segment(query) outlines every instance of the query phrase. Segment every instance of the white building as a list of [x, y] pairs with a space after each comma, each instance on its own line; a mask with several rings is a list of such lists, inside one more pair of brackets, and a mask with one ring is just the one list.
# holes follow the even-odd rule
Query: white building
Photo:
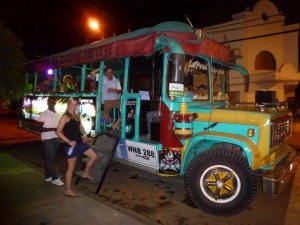
[[261, 0], [250, 10], [232, 15], [232, 21], [205, 28], [206, 36], [210, 37], [220, 42], [227, 42], [232, 49], [236, 48], [240, 48], [242, 57], [236, 59], [236, 63], [243, 65], [249, 72], [250, 81], [249, 92], [244, 92], [244, 87], [243, 78], [239, 75], [231, 73], [230, 84], [231, 97], [236, 101], [255, 102], [255, 97], [266, 100], [275, 100], [277, 97], [279, 101], [286, 101], [288, 97], [294, 97], [296, 88], [300, 80], [299, 65], [299, 24], [284, 25], [285, 16], [281, 14], [273, 3], [267, 0]]

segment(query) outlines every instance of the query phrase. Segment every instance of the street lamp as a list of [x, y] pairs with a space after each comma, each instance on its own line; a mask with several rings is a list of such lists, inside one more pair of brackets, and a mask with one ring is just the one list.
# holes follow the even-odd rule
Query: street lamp
[[[101, 33], [100, 26], [100, 25], [97, 19], [93, 18], [89, 18], [88, 21], [88, 26], [91, 31], [92, 29], [93, 34], [87, 35], [90, 36], [98, 36], [98, 34], [100, 38], [100, 31]], [[102, 32], [102, 40], [103, 38], [103, 30]], [[88, 37], [87, 38], [88, 40]]]
[[94, 19], [89, 19], [88, 24], [91, 29], [95, 31], [101, 31], [99, 29], [100, 27], [98, 21]]

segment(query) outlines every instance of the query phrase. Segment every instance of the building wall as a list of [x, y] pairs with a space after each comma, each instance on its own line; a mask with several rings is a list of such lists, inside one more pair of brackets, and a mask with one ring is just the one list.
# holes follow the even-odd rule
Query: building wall
[[[280, 14], [276, 6], [271, 2], [267, 0], [261, 0], [250, 10], [232, 15], [232, 21], [205, 28], [206, 35], [218, 41], [228, 45], [232, 48], [241, 48], [242, 58], [236, 59], [236, 63], [243, 65], [249, 71], [250, 81], [249, 92], [244, 93], [244, 79], [238, 74], [230, 73], [230, 91], [236, 92], [240, 94], [239, 99], [246, 102], [255, 102], [255, 91], [275, 91], [279, 101], [286, 101], [288, 97], [292, 97], [300, 79], [300, 74], [298, 71], [298, 59], [299, 55], [298, 50], [298, 46], [299, 24], [284, 26], [285, 17]], [[270, 53], [275, 60], [276, 65], [275, 70], [258, 70], [255, 66], [255, 60], [257, 56], [261, 51], [266, 51]]]

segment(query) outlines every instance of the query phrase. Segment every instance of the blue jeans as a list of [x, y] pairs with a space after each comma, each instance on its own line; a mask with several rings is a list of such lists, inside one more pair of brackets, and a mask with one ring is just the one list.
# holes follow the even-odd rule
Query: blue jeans
[[52, 179], [53, 180], [58, 179], [57, 174], [55, 171], [55, 159], [56, 155], [59, 145], [59, 138], [52, 138], [54, 139], [43, 140], [44, 158], [45, 173], [45, 177], [46, 179], [51, 177]]

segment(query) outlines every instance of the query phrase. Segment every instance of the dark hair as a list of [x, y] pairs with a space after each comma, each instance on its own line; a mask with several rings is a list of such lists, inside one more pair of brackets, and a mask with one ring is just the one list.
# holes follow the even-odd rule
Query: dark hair
[[112, 72], [114, 71], [112, 67], [107, 66], [105, 69], [106, 72], [109, 68], [110, 70], [111, 68]]
[[52, 101], [50, 100], [56, 101], [57, 100], [56, 97], [52, 96], [49, 96], [47, 100], [48, 101]]

